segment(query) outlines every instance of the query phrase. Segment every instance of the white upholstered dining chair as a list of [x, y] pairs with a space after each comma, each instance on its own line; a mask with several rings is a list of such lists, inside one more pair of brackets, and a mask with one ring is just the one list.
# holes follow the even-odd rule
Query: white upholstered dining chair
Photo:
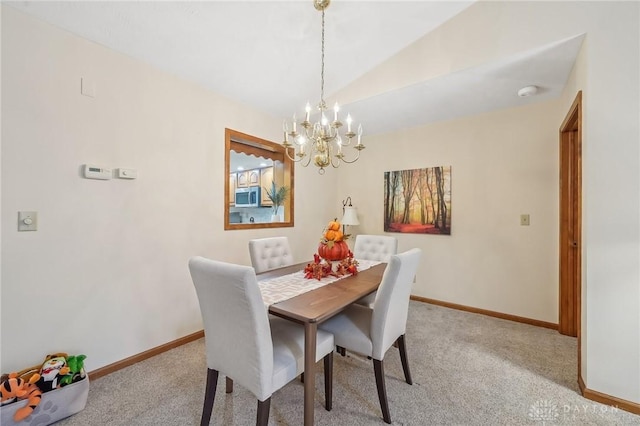
[[[356, 236], [353, 252], [355, 259], [371, 260], [373, 261], [388, 262], [390, 257], [397, 253], [398, 242], [397, 238], [383, 235], [367, 235], [364, 234]], [[364, 297], [356, 302], [357, 303], [365, 306], [372, 307], [376, 292]]]
[[397, 341], [406, 382], [412, 384], [411, 376], [407, 358], [405, 336], [411, 285], [417, 269], [422, 250], [415, 248], [406, 252], [391, 256], [387, 265], [372, 308], [354, 304], [341, 313], [319, 325], [319, 329], [333, 333], [336, 345], [372, 358], [378, 394], [384, 421], [391, 423], [384, 376], [383, 358], [388, 349]]
[[287, 237], [269, 237], [271, 238], [253, 239], [249, 241], [249, 250], [252, 265], [257, 273], [259, 273], [293, 264], [293, 257]]
[[[269, 318], [257, 282], [255, 272], [252, 267], [231, 264], [198, 257], [189, 260], [189, 268], [199, 301], [205, 332], [207, 379], [201, 422], [202, 426], [209, 424], [214, 402], [218, 375], [222, 373], [254, 394], [258, 400], [257, 425], [268, 425], [271, 395], [304, 371], [304, 329], [301, 325], [279, 318]], [[334, 342], [332, 333], [318, 331], [316, 342], [317, 361], [324, 358], [325, 390], [325, 408], [331, 411], [332, 395], [332, 354]]]

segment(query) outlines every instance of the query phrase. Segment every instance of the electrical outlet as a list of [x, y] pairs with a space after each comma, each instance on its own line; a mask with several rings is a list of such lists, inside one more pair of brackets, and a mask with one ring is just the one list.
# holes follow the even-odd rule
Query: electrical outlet
[[530, 224], [530, 218], [529, 214], [521, 214], [520, 217], [520, 225], [523, 226], [529, 226]]

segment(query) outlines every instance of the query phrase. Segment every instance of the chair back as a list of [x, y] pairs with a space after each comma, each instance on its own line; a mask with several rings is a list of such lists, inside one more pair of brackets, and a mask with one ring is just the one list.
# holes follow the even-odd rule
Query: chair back
[[375, 298], [371, 322], [372, 357], [379, 360], [383, 359], [385, 353], [389, 348], [401, 335], [405, 334], [411, 288], [417, 269], [422, 252], [417, 247], [406, 252], [396, 255], [391, 255]]
[[261, 402], [271, 395], [273, 371], [273, 345], [267, 312], [261, 296], [253, 267], [237, 265], [206, 259], [202, 257], [193, 257], [189, 262], [189, 268], [198, 298], [204, 325], [207, 367], [221, 372], [252, 392]]
[[363, 235], [365, 234], [356, 236], [353, 252], [356, 259], [360, 259], [387, 262], [389, 261], [390, 256], [395, 255], [397, 252], [398, 243], [397, 238], [391, 236], [377, 235]]
[[249, 249], [252, 265], [256, 273], [258, 273], [294, 264], [293, 257], [287, 237], [273, 237], [269, 238], [255, 239], [249, 241]]

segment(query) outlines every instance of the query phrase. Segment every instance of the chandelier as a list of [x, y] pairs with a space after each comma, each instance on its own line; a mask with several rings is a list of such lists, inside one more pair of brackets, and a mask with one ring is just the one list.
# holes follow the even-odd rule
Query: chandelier
[[[324, 175], [325, 167], [331, 166], [337, 168], [342, 162], [353, 163], [358, 160], [360, 153], [365, 147], [361, 142], [362, 130], [362, 125], [357, 126], [357, 133], [352, 130], [352, 117], [348, 114], [346, 118], [346, 131], [341, 137], [340, 132], [343, 125], [339, 118], [339, 106], [337, 101], [333, 109], [333, 122], [327, 116], [327, 108], [324, 98], [324, 79], [325, 9], [330, 5], [330, 0], [314, 0], [314, 7], [322, 13], [321, 76], [321, 82], [320, 101], [317, 107], [319, 113], [318, 118], [313, 124], [310, 120], [311, 108], [310, 103], [306, 104], [304, 121], [298, 123], [294, 113], [291, 128], [285, 119], [283, 124], [284, 140], [282, 144], [289, 159], [306, 167], [313, 161], [313, 164], [319, 168], [319, 173]], [[351, 147], [357, 151], [354, 159], [347, 159], [343, 151], [343, 147]], [[357, 136], [357, 142], [352, 146], [352, 139]], [[302, 128], [299, 132], [298, 125]]]

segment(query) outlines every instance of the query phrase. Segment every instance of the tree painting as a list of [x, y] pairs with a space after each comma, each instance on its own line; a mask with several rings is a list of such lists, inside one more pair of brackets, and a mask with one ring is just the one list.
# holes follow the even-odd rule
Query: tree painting
[[384, 177], [384, 232], [390, 232], [436, 234], [451, 235], [451, 166], [442, 167], [385, 172]]

